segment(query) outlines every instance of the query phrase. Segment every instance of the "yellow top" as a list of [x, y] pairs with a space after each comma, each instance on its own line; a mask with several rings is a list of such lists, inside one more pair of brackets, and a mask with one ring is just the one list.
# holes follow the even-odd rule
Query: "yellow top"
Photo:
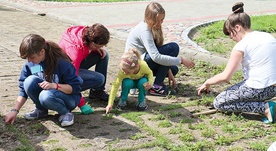
[[143, 77], [147, 77], [150, 84], [153, 84], [153, 74], [151, 70], [148, 66], [146, 62], [144, 61], [139, 60], [138, 63], [140, 67], [140, 69], [138, 73], [134, 74], [124, 74], [122, 70], [119, 70], [118, 74], [115, 80], [112, 84], [112, 88], [111, 89], [109, 98], [108, 103], [108, 105], [113, 106], [114, 102], [118, 89], [121, 84], [123, 80], [123, 79], [127, 78], [135, 80], [139, 79]]

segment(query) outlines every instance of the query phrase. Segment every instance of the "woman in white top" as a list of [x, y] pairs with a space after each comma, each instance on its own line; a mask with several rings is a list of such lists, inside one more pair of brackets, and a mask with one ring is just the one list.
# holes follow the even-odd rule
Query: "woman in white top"
[[146, 7], [144, 20], [134, 27], [134, 28], [130, 33], [127, 40], [126, 44], [125, 51], [127, 51], [131, 48], [136, 48], [140, 53], [140, 54], [144, 55], [144, 59], [153, 72], [154, 75], [156, 76], [153, 87], [149, 90], [151, 95], [167, 95], [167, 90], [163, 83], [165, 78], [168, 76], [170, 82], [174, 86], [176, 85], [176, 81], [173, 76], [176, 75], [178, 71], [177, 65], [183, 64], [189, 68], [194, 66], [194, 64], [191, 60], [185, 59], [182, 57], [178, 57], [179, 51], [179, 47], [177, 43], [173, 42], [167, 44], [163, 44], [164, 40], [162, 29], [162, 24], [165, 17], [165, 11], [163, 7], [159, 3], [155, 2], [151, 2]]
[[220, 110], [224, 111], [247, 112], [263, 113], [267, 118], [262, 119], [266, 123], [274, 123], [274, 113], [275, 103], [268, 100], [276, 96], [276, 39], [271, 35], [264, 32], [252, 31], [250, 17], [243, 10], [244, 3], [240, 2], [235, 4], [232, 8], [233, 13], [228, 18], [225, 22], [223, 30], [224, 34], [230, 36], [230, 38], [237, 42], [232, 51], [226, 67], [224, 71], [205, 81], [205, 83], [198, 88], [198, 94], [200, 94], [204, 91], [210, 91], [210, 86], [216, 84], [229, 81], [241, 63], [244, 80], [228, 88], [217, 96], [214, 101], [214, 107]]

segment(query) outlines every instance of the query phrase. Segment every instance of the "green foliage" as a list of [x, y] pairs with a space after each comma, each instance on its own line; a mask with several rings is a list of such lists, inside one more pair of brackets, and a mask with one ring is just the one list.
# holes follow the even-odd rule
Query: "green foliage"
[[215, 97], [211, 95], [212, 96], [205, 95], [201, 98], [203, 99], [199, 102], [199, 105], [207, 106], [211, 106], [213, 103]]
[[173, 118], [176, 117], [180, 117], [182, 114], [179, 112], [177, 112], [173, 111], [169, 113], [169, 116]]
[[22, 146], [16, 147], [16, 149], [14, 150], [25, 151], [33, 151], [35, 150], [29, 141], [27, 137], [24, 133], [24, 132], [19, 131], [16, 127], [12, 125], [9, 125], [7, 126], [9, 131], [12, 131], [16, 136], [14, 137], [18, 137], [17, 138], [22, 144]]
[[203, 131], [201, 133], [203, 137], [212, 138], [214, 138], [216, 134], [217, 134], [215, 130], [210, 128], [205, 128], [207, 129], [203, 129]]
[[[212, 23], [210, 25], [204, 26], [199, 28], [193, 39], [196, 43], [208, 51], [229, 56], [230, 52], [235, 44], [235, 42], [229, 38], [230, 37], [224, 35], [223, 31], [223, 27], [224, 21], [220, 21]], [[264, 31], [270, 33], [276, 33], [276, 26], [275, 22], [276, 18], [276, 14], [272, 15], [252, 16], [251, 17], [251, 29], [253, 30], [260, 31]]]
[[184, 119], [183, 117], [180, 121], [180, 123], [191, 123], [195, 121], [193, 119], [184, 117]]
[[223, 145], [229, 145], [236, 140], [235, 138], [227, 136], [219, 135], [218, 136], [215, 142], [215, 143], [222, 146]]
[[186, 131], [183, 127], [179, 126], [181, 127], [176, 127], [169, 130], [169, 134], [174, 134], [187, 133], [187, 129]]
[[149, 118], [149, 120], [157, 121], [161, 120], [165, 120], [166, 116], [165, 118], [165, 115], [161, 114], [159, 114], [154, 117]]
[[270, 33], [275, 33], [276, 31], [276, 26], [275, 22], [276, 18], [276, 15], [266, 15], [262, 16], [252, 16], [251, 19], [252, 25], [251, 25], [253, 30], [262, 31]]
[[159, 122], [158, 127], [167, 128], [167, 127], [171, 127], [172, 125], [170, 121], [167, 120]]
[[188, 132], [180, 134], [179, 139], [184, 142], [190, 142], [195, 140], [195, 139], [194, 135], [190, 132]]
[[206, 125], [205, 123], [199, 123], [197, 124], [189, 124], [189, 126], [188, 127], [193, 130], [202, 130], [208, 127]]
[[250, 142], [249, 147], [249, 148], [253, 150], [258, 150], [265, 151], [269, 148], [266, 146], [268, 146], [265, 142], [261, 141], [258, 141], [254, 142]]
[[223, 125], [222, 127], [222, 131], [230, 133], [230, 134], [237, 133], [241, 132], [241, 130], [236, 124], [230, 123], [226, 125]]
[[225, 65], [219, 66], [215, 66], [208, 62], [202, 61], [196, 61], [196, 63], [194, 67], [194, 69], [196, 76], [208, 79], [209, 77], [214, 75], [223, 71], [225, 67]]
[[106, 114], [103, 116], [102, 117], [103, 120], [111, 120], [113, 118], [113, 114], [111, 113], [107, 114]]
[[210, 121], [210, 124], [214, 126], [220, 126], [228, 123], [226, 120], [222, 119], [214, 119]]
[[68, 149], [61, 147], [57, 147], [50, 150], [51, 151], [66, 151]]
[[133, 140], [136, 140], [147, 137], [143, 134], [141, 133], [136, 133], [136, 134], [129, 137], [129, 138]]
[[173, 110], [174, 109], [182, 108], [181, 104], [172, 104], [170, 105], [162, 106], [158, 109], [161, 111]]

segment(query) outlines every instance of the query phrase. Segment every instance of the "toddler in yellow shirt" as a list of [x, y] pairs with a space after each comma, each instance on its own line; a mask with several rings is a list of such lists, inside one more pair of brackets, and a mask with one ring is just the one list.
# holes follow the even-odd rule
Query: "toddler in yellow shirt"
[[140, 55], [138, 51], [136, 49], [130, 48], [130, 50], [122, 55], [119, 67], [120, 67], [120, 69], [117, 76], [115, 80], [112, 84], [112, 88], [111, 89], [107, 107], [106, 108], [106, 113], [109, 113], [111, 110], [119, 87], [122, 83], [122, 88], [121, 97], [117, 105], [117, 108], [124, 110], [127, 104], [128, 96], [130, 89], [137, 88], [139, 92], [138, 95], [138, 101], [136, 105], [137, 110], [142, 111], [147, 109], [148, 107], [145, 100], [146, 91], [152, 87], [153, 81], [153, 74], [151, 70], [148, 66], [146, 62], [140, 59]]

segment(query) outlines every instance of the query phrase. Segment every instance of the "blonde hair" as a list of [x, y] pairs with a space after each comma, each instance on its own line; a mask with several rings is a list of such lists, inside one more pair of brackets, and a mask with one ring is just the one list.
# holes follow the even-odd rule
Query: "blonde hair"
[[145, 10], [144, 19], [151, 31], [152, 32], [155, 43], [156, 46], [158, 47], [163, 45], [164, 39], [163, 35], [162, 26], [160, 28], [156, 28], [154, 27], [158, 24], [158, 20], [157, 19], [159, 14], [165, 14], [165, 10], [164, 9], [159, 3], [155, 2], [152, 2], [148, 4]]
[[126, 52], [122, 55], [120, 65], [120, 69], [124, 70], [125, 71], [132, 71], [138, 68], [139, 68], [139, 64], [138, 63], [140, 59], [140, 53], [138, 52], [139, 51], [133, 48], [130, 48], [129, 51]]

